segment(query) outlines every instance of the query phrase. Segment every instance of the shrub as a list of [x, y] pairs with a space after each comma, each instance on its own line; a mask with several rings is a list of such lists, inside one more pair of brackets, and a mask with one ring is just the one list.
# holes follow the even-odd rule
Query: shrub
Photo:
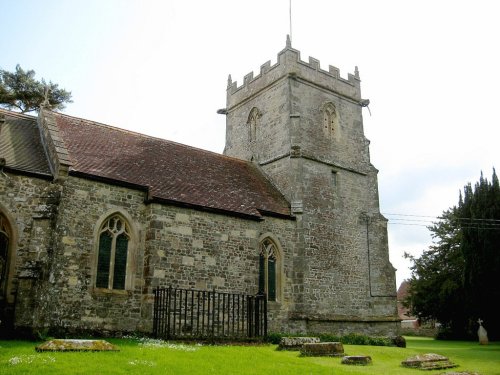
[[298, 337], [302, 336], [315, 337], [319, 337], [321, 342], [342, 342], [343, 344], [358, 345], [388, 346], [396, 346], [396, 344], [390, 337], [374, 337], [353, 333], [341, 336], [332, 334], [325, 334], [309, 333], [305, 334], [289, 333], [284, 333], [272, 332], [274, 333], [269, 333], [265, 339], [266, 342], [277, 345], [279, 344], [282, 337]]

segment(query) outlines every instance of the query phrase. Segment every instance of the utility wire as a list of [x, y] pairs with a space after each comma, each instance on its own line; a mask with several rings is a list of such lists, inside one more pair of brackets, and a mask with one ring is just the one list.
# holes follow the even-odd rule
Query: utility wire
[[[383, 215], [387, 216], [389, 221], [388, 224], [393, 225], [418, 226], [427, 227], [438, 224], [440, 222], [446, 218], [435, 216], [427, 215], [399, 214], [393, 213], [382, 213]], [[472, 218], [460, 217], [451, 217], [447, 219], [454, 223], [462, 229], [500, 230], [500, 219], [494, 219]]]

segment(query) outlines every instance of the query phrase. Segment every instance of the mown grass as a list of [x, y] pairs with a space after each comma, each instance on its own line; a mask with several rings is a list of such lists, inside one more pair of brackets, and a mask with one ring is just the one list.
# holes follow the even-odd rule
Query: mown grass
[[277, 351], [275, 345], [250, 346], [208, 346], [158, 343], [133, 339], [112, 339], [108, 340], [119, 347], [120, 352], [53, 352], [37, 353], [34, 349], [37, 343], [26, 341], [0, 341], [0, 374], [93, 374], [97, 375], [116, 374], [275, 374], [377, 374], [383, 375], [416, 374], [440, 374], [447, 371], [426, 371], [403, 368], [400, 364], [405, 358], [421, 353], [431, 352], [448, 356], [450, 360], [460, 365], [455, 371], [476, 371], [483, 375], [500, 375], [500, 343], [491, 343], [487, 346], [481, 346], [474, 342], [438, 341], [426, 338], [407, 337], [407, 348], [372, 346], [344, 345], [346, 355], [371, 355], [374, 364], [367, 366], [348, 366], [340, 364], [340, 358], [300, 357], [298, 352]]

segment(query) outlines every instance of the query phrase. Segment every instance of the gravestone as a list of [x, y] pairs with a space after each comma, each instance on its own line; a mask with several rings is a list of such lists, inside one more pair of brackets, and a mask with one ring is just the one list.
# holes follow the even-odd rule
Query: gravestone
[[45, 342], [37, 346], [35, 349], [37, 352], [50, 351], [119, 351], [119, 349], [114, 345], [104, 340], [89, 340], [67, 339], [54, 339]]
[[444, 369], [456, 367], [459, 366], [451, 362], [448, 358], [441, 355], [436, 354], [432, 353], [427, 353], [408, 358], [400, 364], [405, 367], [416, 368], [424, 370]]
[[357, 356], [344, 356], [341, 361], [341, 364], [352, 365], [367, 365], [372, 364], [372, 360], [370, 356], [359, 355]]
[[340, 342], [321, 342], [319, 343], [306, 343], [302, 345], [301, 351], [301, 356], [331, 356], [329, 357], [344, 356], [344, 351], [343, 344]]
[[301, 349], [303, 344], [308, 343], [319, 343], [320, 339], [317, 337], [282, 337], [278, 346], [277, 350], [289, 350], [294, 351], [292, 350], [298, 351]]
[[479, 319], [478, 318], [479, 327], [478, 331], [479, 343], [481, 345], [488, 345], [489, 341], [488, 340], [487, 332], [486, 330], [482, 325], [483, 320]]

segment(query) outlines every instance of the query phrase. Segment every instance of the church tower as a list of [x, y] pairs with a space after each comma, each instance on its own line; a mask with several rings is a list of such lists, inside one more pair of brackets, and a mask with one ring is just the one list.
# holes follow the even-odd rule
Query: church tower
[[290, 303], [287, 312], [289, 323], [287, 328], [308, 332], [352, 330], [370, 333], [394, 332], [397, 324], [395, 270], [389, 261], [387, 239], [387, 221], [379, 212], [377, 169], [370, 163], [369, 141], [364, 137], [362, 109], [367, 103], [361, 95], [358, 69], [346, 79], [340, 77], [338, 69], [330, 65], [328, 71], [320, 69], [320, 62], [312, 57], [307, 63], [300, 59], [300, 52], [292, 48], [288, 38], [286, 48], [279, 53], [276, 64], [265, 63], [256, 77], [251, 73], [245, 76], [243, 84], [239, 86], [229, 78], [227, 93], [225, 154], [254, 162], [291, 203], [292, 212], [296, 220], [296, 247], [286, 255], [292, 264], [286, 276], [290, 283]]

